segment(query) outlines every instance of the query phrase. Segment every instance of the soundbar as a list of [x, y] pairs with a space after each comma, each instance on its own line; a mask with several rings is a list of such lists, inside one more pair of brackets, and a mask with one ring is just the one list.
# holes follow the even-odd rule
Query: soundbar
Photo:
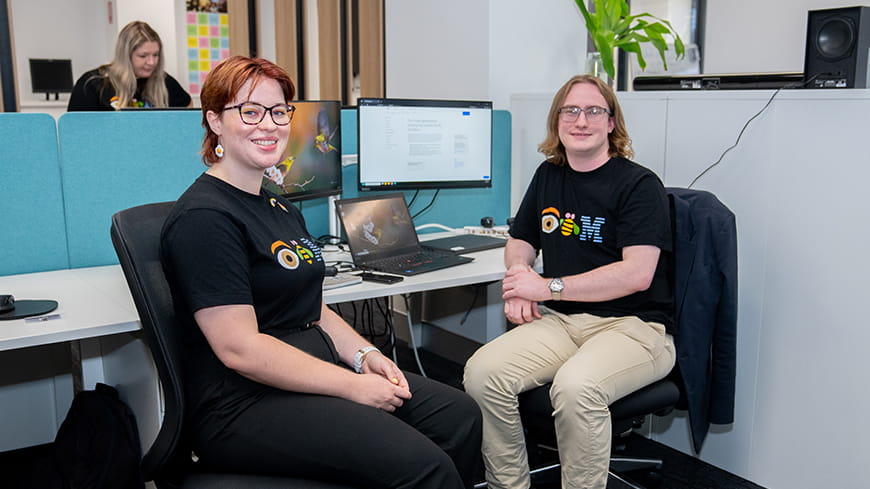
[[788, 87], [798, 88], [804, 84], [804, 73], [788, 72], [786, 73], [757, 73], [735, 74], [708, 74], [664, 76], [657, 75], [653, 76], [638, 76], [634, 78], [633, 85], [634, 90], [639, 91], [664, 90], [733, 90], [774, 89]]

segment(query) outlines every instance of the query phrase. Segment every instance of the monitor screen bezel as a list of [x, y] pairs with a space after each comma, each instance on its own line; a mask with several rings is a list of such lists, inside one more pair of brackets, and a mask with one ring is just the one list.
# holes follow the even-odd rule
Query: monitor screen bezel
[[[492, 133], [493, 123], [492, 114], [493, 110], [491, 101], [477, 100], [389, 98], [383, 97], [364, 97], [357, 100], [357, 145], [358, 149], [357, 172], [357, 187], [360, 192], [431, 189], [488, 188], [492, 187], [493, 149], [492, 145], [493, 137]], [[386, 181], [375, 184], [364, 185], [361, 178], [363, 169], [367, 163], [364, 147], [362, 112], [363, 108], [373, 106], [400, 106], [446, 108], [467, 108], [488, 110], [490, 114], [490, 125], [489, 172], [487, 177], [473, 180], [440, 180], [418, 181], [409, 180], [405, 181]]]
[[[289, 102], [290, 105], [299, 106], [303, 104], [320, 105], [328, 105], [334, 108], [334, 121], [335, 127], [326, 143], [335, 149], [328, 150], [327, 154], [333, 155], [336, 171], [337, 183], [328, 187], [323, 187], [295, 192], [283, 192], [265, 184], [268, 177], [264, 176], [264, 187], [271, 191], [275, 192], [291, 202], [296, 202], [341, 195], [343, 190], [343, 171], [341, 153], [341, 115], [342, 103], [337, 100], [298, 100]], [[294, 125], [297, 125], [298, 132], [303, 114], [297, 107], [290, 125], [291, 139], [294, 135]], [[288, 141], [288, 153], [294, 149]], [[313, 145], [313, 140], [307, 143]]]
[[[34, 93], [43, 93], [47, 94], [60, 93], [72, 93], [75, 83], [73, 76], [71, 59], [29, 58], [29, 64], [31, 80], [31, 91]], [[52, 67], [56, 69], [55, 73], [60, 73], [64, 78], [62, 87], [53, 87], [47, 88], [43, 86], [37, 86], [38, 77], [34, 75], [36, 65], [48, 66], [53, 65]], [[65, 83], [68, 79], [69, 83]]]

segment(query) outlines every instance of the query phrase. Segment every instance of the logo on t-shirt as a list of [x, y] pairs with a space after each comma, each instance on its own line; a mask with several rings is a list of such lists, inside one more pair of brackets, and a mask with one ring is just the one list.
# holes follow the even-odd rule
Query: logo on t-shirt
[[273, 197], [269, 199], [269, 202], [272, 207], [280, 208], [283, 212], [287, 213], [288, 212], [285, 206], [275, 198]]
[[294, 270], [304, 263], [311, 264], [322, 261], [321, 253], [318, 247], [305, 238], [297, 240], [290, 240], [290, 244], [280, 240], [273, 242], [270, 248], [279, 265], [288, 270]]
[[590, 241], [596, 243], [602, 243], [603, 241], [601, 230], [606, 222], [605, 217], [579, 216], [579, 218], [573, 213], [566, 212], [563, 217], [555, 207], [549, 207], [542, 210], [541, 227], [542, 231], [548, 234], [552, 233], [558, 229], [561, 235], [566, 236], [576, 236], [582, 241]]

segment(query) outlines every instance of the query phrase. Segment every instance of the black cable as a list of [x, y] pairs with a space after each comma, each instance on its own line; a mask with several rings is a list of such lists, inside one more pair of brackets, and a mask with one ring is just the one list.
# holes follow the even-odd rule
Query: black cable
[[390, 296], [384, 297], [384, 305], [382, 306], [380, 302], [376, 298], [375, 302], [384, 320], [384, 332], [377, 335], [386, 337], [387, 341], [384, 346], [389, 346], [390, 348], [389, 352], [385, 352], [385, 354], [391, 354], [395, 347], [395, 344], [393, 330], [391, 307], [389, 305]]
[[464, 325], [470, 313], [474, 308], [477, 302], [481, 289], [487, 286], [489, 284], [475, 284], [475, 292], [472, 300], [468, 308], [459, 322], [460, 325]]
[[408, 203], [408, 206], [409, 208], [413, 205], [417, 198], [419, 194], [420, 190], [418, 189], [416, 189], [412, 197]]
[[805, 86], [822, 74], [819, 73], [802, 82], [789, 84], [783, 86], [774, 91], [774, 92], [763, 107], [745, 123], [739, 133], [737, 138], [733, 144], [725, 150], [724, 150], [716, 161], [710, 165], [694, 178], [687, 188], [692, 188], [697, 181], [710, 170], [719, 164], [723, 160], [724, 156], [738, 145], [745, 131], [751, 122], [762, 114], [770, 105], [781, 90], [801, 87]]
[[336, 245], [340, 247], [347, 242], [339, 238], [341, 237], [328, 234], [324, 234], [315, 238], [315, 242], [322, 247], [326, 245]]
[[424, 212], [434, 205], [436, 199], [440, 191], [440, 189], [436, 189], [436, 190], [431, 199], [429, 203], [422, 209], [418, 212], [412, 216], [412, 220], [416, 218]]

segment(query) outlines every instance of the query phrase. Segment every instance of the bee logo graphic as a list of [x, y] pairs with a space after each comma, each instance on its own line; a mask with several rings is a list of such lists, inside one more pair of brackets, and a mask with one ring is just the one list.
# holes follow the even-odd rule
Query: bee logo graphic
[[579, 226], [575, 223], [574, 219], [577, 215], [570, 213], [566, 213], [564, 218], [561, 224], [561, 234], [564, 236], [569, 236], [572, 234], [579, 234], [580, 230]]
[[313, 255], [312, 251], [304, 247], [299, 244], [295, 244], [296, 252], [299, 257], [304, 260], [309, 264], [313, 264]]
[[293, 249], [289, 245], [282, 241], [279, 240], [272, 243], [271, 247], [271, 251], [276, 257], [278, 263], [285, 269], [292, 270], [298, 268], [300, 261], [299, 257]]
[[552, 233], [555, 229], [559, 227], [560, 223], [560, 214], [558, 210], [554, 207], [548, 207], [542, 211], [542, 217], [541, 222], [542, 230], [546, 233]]

